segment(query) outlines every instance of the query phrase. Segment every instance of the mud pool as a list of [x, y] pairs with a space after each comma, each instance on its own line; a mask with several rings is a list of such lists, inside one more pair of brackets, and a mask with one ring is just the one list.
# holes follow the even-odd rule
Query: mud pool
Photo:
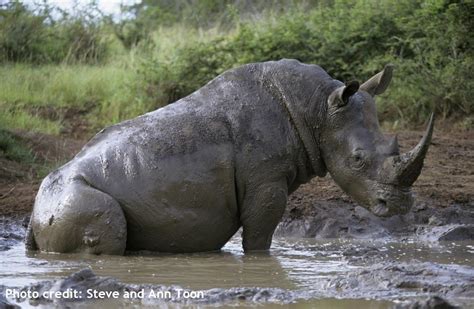
[[[118, 288], [139, 288], [169, 290], [180, 288], [196, 291], [204, 291], [205, 298], [199, 299], [107, 299], [100, 302], [101, 306], [148, 304], [148, 305], [167, 304], [178, 308], [184, 304], [199, 307], [222, 305], [292, 304], [297, 307], [315, 307], [350, 308], [354, 307], [387, 308], [399, 306], [435, 295], [442, 297], [454, 305], [474, 308], [474, 242], [423, 242], [406, 239], [399, 241], [339, 240], [319, 240], [275, 237], [270, 253], [243, 254], [240, 243], [240, 236], [235, 236], [221, 252], [193, 254], [150, 254], [145, 252], [123, 256], [83, 256], [71, 254], [26, 253], [22, 241], [16, 241], [0, 252], [0, 286], [21, 289], [31, 285], [50, 290], [54, 284], [46, 285], [40, 282], [53, 282], [89, 267], [97, 277], [90, 272], [92, 287], [109, 291], [111, 286]], [[10, 302], [26, 307], [39, 304], [27, 300], [8, 298]], [[64, 278], [62, 286], [80, 286], [81, 282], [68, 283]], [[112, 281], [104, 281], [99, 277], [113, 277]], [[77, 302], [67, 304], [80, 306], [83, 302]], [[52, 305], [39, 302], [40, 305]]]

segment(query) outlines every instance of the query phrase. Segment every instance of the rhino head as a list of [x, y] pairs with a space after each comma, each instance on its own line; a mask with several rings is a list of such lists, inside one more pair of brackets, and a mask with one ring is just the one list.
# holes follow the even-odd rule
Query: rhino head
[[327, 169], [336, 183], [360, 204], [379, 216], [387, 216], [406, 213], [411, 207], [414, 201], [411, 190], [412, 185], [420, 174], [433, 132], [434, 118], [432, 113], [426, 132], [417, 146], [407, 153], [400, 154], [396, 136], [387, 136], [382, 133], [379, 126], [374, 97], [384, 92], [389, 85], [392, 75], [392, 66], [388, 65], [384, 70], [377, 74], [361, 85], [357, 82], [351, 82], [336, 89], [329, 95], [327, 102], [327, 115], [320, 142], [321, 154]]

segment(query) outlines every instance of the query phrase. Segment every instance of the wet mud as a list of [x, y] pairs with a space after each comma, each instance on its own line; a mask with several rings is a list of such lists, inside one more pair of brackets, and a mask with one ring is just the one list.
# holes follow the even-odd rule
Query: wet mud
[[8, 217], [4, 216], [0, 218], [0, 252], [9, 250], [13, 246], [23, 242], [25, 235], [26, 228], [28, 224], [29, 218], [28, 216], [24, 216]]
[[[356, 306], [376, 308], [434, 308], [441, 302], [465, 308], [474, 307], [474, 241], [426, 242], [412, 238], [393, 240], [323, 240], [275, 237], [273, 249], [269, 253], [244, 254], [240, 246], [241, 238], [237, 234], [221, 252], [193, 254], [153, 254], [149, 252], [131, 253], [123, 257], [107, 256], [86, 256], [71, 254], [26, 253], [20, 239], [22, 224], [9, 230], [15, 235], [9, 243], [10, 249], [0, 252], [0, 280], [3, 292], [8, 288], [23, 292], [34, 291], [39, 292], [40, 297], [9, 297], [2, 300], [14, 305], [33, 306], [80, 307], [87, 304], [108, 307], [158, 306], [165, 305], [171, 308], [194, 307], [277, 305], [291, 304], [297, 306], [348, 308]], [[42, 297], [44, 293], [64, 292], [70, 290], [80, 291], [81, 296], [63, 299]], [[118, 292], [117, 297], [88, 297], [88, 290], [98, 292]], [[202, 296], [194, 298], [181, 295], [202, 292]], [[140, 294], [124, 296], [132, 291]]]

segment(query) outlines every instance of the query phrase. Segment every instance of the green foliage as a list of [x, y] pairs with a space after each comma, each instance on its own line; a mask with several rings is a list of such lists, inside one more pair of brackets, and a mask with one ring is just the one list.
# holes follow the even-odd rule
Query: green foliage
[[430, 111], [434, 109], [444, 118], [449, 117], [462, 118], [473, 114], [474, 110], [474, 66], [473, 49], [474, 45], [472, 33], [474, 16], [474, 2], [450, 3], [446, 1], [426, 1], [414, 12], [411, 18], [399, 18], [398, 23], [404, 34], [400, 49], [404, 54], [392, 55], [393, 62], [398, 65], [397, 79], [389, 98], [384, 99], [382, 103], [387, 114], [396, 115], [407, 122], [420, 121], [419, 117], [425, 118]]
[[0, 92], [0, 125], [5, 128], [29, 130], [52, 134], [58, 134], [63, 126], [65, 114], [69, 110], [74, 110], [89, 115], [91, 124], [91, 131], [108, 124], [116, 122], [139, 115], [146, 110], [145, 106], [136, 103], [138, 97], [132, 88], [135, 77], [135, 72], [127, 67], [112, 65], [98, 66], [73, 65], [63, 66], [51, 65], [32, 68], [26, 65], [20, 65], [4, 66], [0, 71], [0, 84], [2, 88]]
[[0, 7], [0, 54], [3, 60], [18, 61], [22, 60], [29, 61], [37, 60], [42, 52], [42, 46], [41, 44], [44, 39], [43, 24], [45, 20], [45, 16], [37, 16], [28, 11], [25, 5], [17, 1], [13, 1], [1, 6]]
[[[334, 77], [343, 81], [356, 79], [362, 82], [382, 69], [385, 64], [393, 63], [396, 67], [393, 83], [387, 92], [378, 98], [380, 120], [415, 125], [424, 121], [433, 108], [443, 116], [462, 121], [469, 126], [472, 122], [474, 106], [474, 57], [473, 53], [474, 1], [427, 0], [423, 1], [397, 0], [330, 0], [255, 1], [247, 0], [206, 1], [183, 0], [146, 0], [124, 8], [128, 18], [115, 21], [101, 14], [94, 3], [70, 15], [44, 3], [31, 8], [15, 0], [0, 5], [0, 62], [5, 63], [0, 71], [0, 122], [9, 127], [59, 134], [65, 120], [61, 117], [52, 119], [39, 115], [35, 110], [45, 107], [61, 110], [73, 107], [86, 111], [92, 132], [97, 127], [127, 119], [175, 101], [197, 89], [225, 70], [250, 62], [294, 58], [303, 62], [319, 64]], [[29, 65], [11, 65], [21, 62]]]
[[[19, 0], [13, 0], [0, 5], [0, 62], [56, 63], [62, 62], [73, 63], [98, 63], [103, 61], [107, 55], [109, 42], [103, 32], [100, 18], [100, 13], [94, 3], [78, 11], [72, 16], [66, 12], [53, 8], [46, 3], [39, 5], [33, 10], [29, 8]], [[53, 13], [61, 17], [52, 18]]]
[[33, 155], [30, 149], [22, 145], [21, 141], [20, 141], [10, 133], [0, 128], [0, 157], [4, 157], [11, 160], [28, 163], [33, 163], [34, 159]]
[[388, 95], [380, 98], [380, 109], [383, 119], [393, 121], [401, 119], [404, 123], [418, 123], [424, 121], [433, 108], [446, 117], [452, 116], [459, 117], [472, 114], [474, 90], [473, 84], [472, 25], [474, 7], [472, 2], [451, 3], [444, 1], [374, 1], [336, 0], [333, 4], [320, 6], [308, 12], [295, 10], [274, 17], [270, 16], [256, 22], [249, 21], [241, 22], [236, 31], [222, 35], [210, 41], [196, 41], [176, 49], [172, 58], [162, 59], [152, 57], [144, 63], [142, 71], [143, 80], [153, 91], [149, 92], [162, 105], [169, 103], [192, 92], [217, 75], [230, 68], [249, 62], [294, 58], [303, 62], [319, 64], [334, 77], [344, 81], [355, 79], [363, 81], [383, 68], [386, 63], [394, 63], [397, 69], [393, 85]]

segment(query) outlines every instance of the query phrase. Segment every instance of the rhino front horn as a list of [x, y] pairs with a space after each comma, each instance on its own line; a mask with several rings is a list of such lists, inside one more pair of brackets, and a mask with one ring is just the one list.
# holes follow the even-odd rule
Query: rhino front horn
[[418, 144], [410, 151], [400, 155], [387, 158], [384, 164], [384, 168], [382, 169], [381, 180], [382, 182], [386, 182], [404, 187], [409, 187], [414, 183], [420, 174], [423, 166], [423, 162], [431, 142], [434, 124], [434, 113], [432, 113], [429, 122], [428, 127], [424, 135]]

